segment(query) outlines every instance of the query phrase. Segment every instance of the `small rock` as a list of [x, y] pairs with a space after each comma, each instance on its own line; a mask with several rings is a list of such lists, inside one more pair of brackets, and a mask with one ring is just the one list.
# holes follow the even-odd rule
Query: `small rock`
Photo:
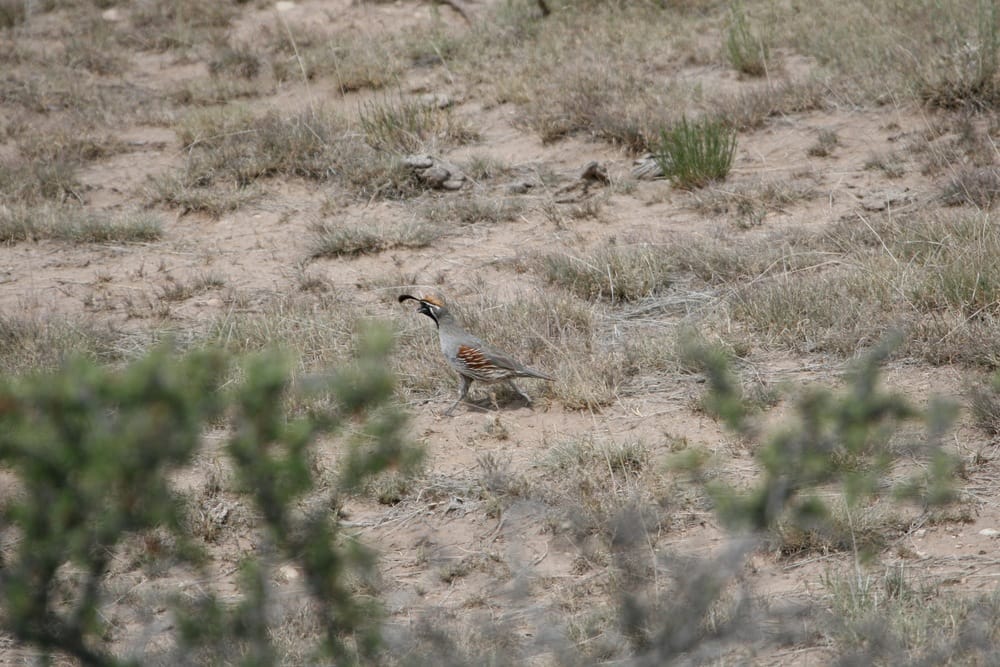
[[984, 536], [993, 537], [1000, 535], [1000, 531], [990, 528], [986, 528], [979, 531], [979, 534]]
[[904, 191], [893, 190], [874, 193], [866, 197], [861, 201], [861, 205], [864, 210], [875, 212], [886, 210], [887, 208], [901, 206], [910, 202], [913, 199]]
[[297, 580], [300, 576], [298, 571], [294, 566], [286, 564], [278, 569], [278, 578], [285, 582], [291, 582]]
[[275, 9], [280, 12], [284, 12], [290, 10], [295, 7], [295, 2], [288, 0], [282, 0], [275, 3]]
[[429, 108], [444, 109], [454, 106], [455, 102], [450, 96], [443, 94], [427, 93], [420, 96], [419, 100], [422, 105]]
[[207, 508], [207, 516], [214, 524], [219, 525], [225, 524], [235, 504], [221, 499], [212, 506]]
[[445, 182], [449, 180], [451, 176], [450, 171], [439, 165], [435, 165], [424, 170], [420, 175], [424, 181], [433, 187], [440, 187]]
[[103, 11], [101, 15], [103, 20], [111, 22], [116, 22], [120, 20], [121, 16], [119, 10], [116, 8], [110, 8], [104, 11]]
[[459, 190], [465, 185], [466, 177], [457, 166], [445, 162], [439, 161], [428, 155], [412, 155], [404, 158], [404, 164], [415, 170], [418, 177], [429, 186], [433, 188], [448, 190]]
[[534, 184], [530, 182], [521, 180], [523, 181], [517, 181], [510, 183], [505, 187], [508, 194], [525, 194], [534, 187]]
[[431, 167], [434, 163], [433, 158], [429, 155], [411, 155], [405, 157], [402, 162], [407, 166], [417, 169], [425, 169]]
[[914, 536], [918, 538], [923, 538], [926, 534], [927, 530], [923, 528], [919, 529], [914, 532]]

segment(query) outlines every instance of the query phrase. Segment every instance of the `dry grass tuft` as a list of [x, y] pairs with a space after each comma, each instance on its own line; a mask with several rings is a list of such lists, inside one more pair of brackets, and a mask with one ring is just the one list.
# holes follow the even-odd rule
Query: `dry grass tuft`
[[671, 285], [677, 274], [678, 266], [673, 255], [663, 248], [650, 244], [623, 245], [608, 245], [587, 256], [573, 256], [562, 253], [545, 255], [537, 259], [540, 272], [548, 283], [559, 286], [585, 299], [605, 299], [613, 303], [621, 301], [633, 301], [656, 295]]
[[281, 349], [294, 357], [300, 370], [308, 372], [333, 368], [349, 359], [364, 312], [353, 306], [350, 301], [333, 292], [255, 298], [248, 294], [248, 303], [242, 308], [235, 308], [214, 320], [199, 338], [200, 344], [217, 345], [236, 353], [254, 352], [267, 349]]
[[328, 77], [332, 78], [341, 94], [366, 89], [375, 90], [397, 85], [404, 68], [400, 52], [405, 48], [395, 36], [363, 34], [356, 31], [327, 35], [301, 27], [297, 27], [288, 32], [279, 28], [274, 31], [269, 46], [274, 77], [279, 82], [291, 82]]
[[43, 205], [30, 207], [20, 206], [0, 206], [0, 243], [10, 244], [22, 241], [34, 241], [42, 239], [53, 239], [76, 243], [147, 242], [158, 240], [163, 232], [161, 219], [156, 214], [138, 211], [114, 214], [68, 206]]
[[794, 204], [812, 199], [817, 195], [813, 186], [787, 181], [764, 181], [724, 187], [719, 186], [704, 188], [692, 193], [696, 208], [705, 214], [724, 215], [731, 219], [737, 227], [745, 229], [760, 225], [769, 212], [785, 212]]
[[942, 191], [942, 198], [945, 203], [951, 205], [958, 205], [965, 204], [975, 206], [984, 210], [990, 209], [1000, 198], [1000, 169], [993, 167], [972, 168], [968, 167], [961, 167], [952, 177]]
[[356, 221], [343, 222], [337, 221], [322, 221], [312, 226], [313, 239], [311, 257], [336, 257], [378, 253], [395, 247], [416, 248], [427, 247], [446, 232], [441, 225], [417, 221], [391, 224]]
[[742, 74], [755, 77], [766, 76], [770, 67], [770, 50], [769, 39], [757, 33], [753, 28], [742, 3], [734, 1], [730, 6], [730, 24], [727, 31], [725, 45], [725, 53], [731, 65]]
[[206, 3], [195, 0], [180, 0], [174, 1], [150, 0], [137, 4], [129, 14], [132, 30], [129, 35], [136, 45], [146, 49], [164, 50], [175, 49], [182, 50], [194, 48], [200, 44], [210, 43], [223, 35], [236, 15], [238, 0], [222, 0], [218, 2]]
[[54, 369], [70, 356], [81, 355], [104, 362], [111, 363], [129, 358], [146, 347], [151, 342], [121, 332], [111, 327], [88, 321], [51, 318], [45, 319], [11, 316], [0, 316], [0, 367], [4, 374], [17, 375]]
[[975, 384], [968, 390], [968, 404], [977, 426], [990, 436], [1000, 435], [1000, 375], [994, 374], [986, 381], [982, 381]]
[[[652, 522], [645, 524], [647, 535], [654, 540], [660, 526], [668, 521], [668, 515], [653, 511], [654, 500], [652, 493], [660, 482], [647, 479], [657, 477], [656, 467], [651, 467], [649, 449], [643, 442], [617, 442], [584, 438], [554, 445], [548, 450], [544, 466], [547, 482], [539, 490], [543, 498], [558, 513], [553, 519], [560, 530], [567, 530], [579, 542], [591, 536], [599, 536], [602, 549], [608, 549], [615, 537], [616, 520], [625, 511], [642, 505]], [[605, 550], [603, 557], [609, 556]]]
[[380, 153], [365, 145], [341, 118], [331, 113], [320, 111], [307, 111], [285, 116], [273, 110], [258, 117], [242, 106], [208, 109], [190, 114], [179, 126], [178, 135], [186, 151], [186, 164], [179, 171], [154, 178], [147, 194], [151, 202], [172, 204], [186, 210], [202, 210], [216, 214], [237, 208], [255, 197], [253, 187], [264, 179], [275, 176], [296, 177], [338, 183], [366, 198], [404, 198], [420, 192], [409, 171], [398, 159]]
[[421, 208], [421, 215], [429, 222], [439, 227], [479, 224], [480, 223], [493, 224], [516, 221], [520, 217], [526, 205], [520, 200], [513, 198], [474, 196], [468, 196], [459, 198], [449, 197], [435, 199]]
[[447, 146], [466, 144], [478, 138], [478, 134], [454, 116], [450, 110], [439, 108], [436, 103], [399, 96], [394, 98], [387, 97], [364, 104], [359, 111], [359, 123], [367, 143], [376, 150], [402, 154], [421, 152], [436, 152]]

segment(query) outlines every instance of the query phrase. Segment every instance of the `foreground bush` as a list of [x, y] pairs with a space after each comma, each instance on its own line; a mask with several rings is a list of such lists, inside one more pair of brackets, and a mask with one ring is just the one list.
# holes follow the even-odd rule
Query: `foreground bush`
[[[171, 474], [191, 462], [209, 425], [228, 424], [226, 448], [243, 493], [262, 518], [264, 547], [242, 563], [242, 601], [225, 605], [211, 592], [175, 605], [176, 657], [202, 663], [273, 664], [277, 658], [268, 633], [266, 571], [278, 557], [299, 568], [324, 632], [316, 653], [344, 664], [375, 656], [380, 647], [379, 611], [351, 591], [348, 576], [371, 565], [365, 551], [338, 540], [338, 520], [329, 503], [315, 510], [301, 510], [303, 498], [317, 486], [311, 452], [319, 439], [340, 434], [339, 476], [330, 493], [352, 489], [389, 467], [408, 467], [418, 455], [403, 442], [404, 417], [390, 402], [394, 381], [387, 369], [388, 336], [371, 331], [362, 342], [355, 362], [325, 377], [300, 379], [293, 387], [288, 365], [274, 353], [247, 360], [243, 380], [234, 387], [223, 385], [233, 369], [222, 353], [202, 350], [178, 357], [161, 348], [118, 372], [78, 358], [54, 373], [3, 381], [0, 385], [0, 469], [11, 469], [18, 478], [14, 495], [2, 508], [2, 529], [16, 546], [0, 556], [0, 630], [47, 655], [69, 655], [87, 665], [123, 664], [107, 646], [108, 621], [100, 611], [109, 594], [106, 577], [111, 561], [127, 541], [141, 536], [150, 546], [145, 557], [197, 569], [203, 556], [186, 530], [181, 498], [171, 487]], [[293, 414], [289, 406], [305, 401], [312, 408], [303, 415]]]

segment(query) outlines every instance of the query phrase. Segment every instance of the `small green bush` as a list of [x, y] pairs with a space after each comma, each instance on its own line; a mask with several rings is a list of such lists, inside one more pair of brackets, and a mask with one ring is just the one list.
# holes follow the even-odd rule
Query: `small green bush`
[[681, 188], [693, 189], [703, 187], [714, 181], [724, 180], [729, 172], [735, 155], [736, 145], [735, 131], [724, 120], [711, 118], [689, 122], [685, 116], [673, 129], [661, 131], [661, 140], [656, 159], [663, 173]]
[[[847, 388], [839, 394], [823, 389], [805, 390], [797, 399], [795, 420], [785, 428], [762, 438], [741, 388], [731, 372], [726, 354], [697, 342], [685, 342], [691, 362], [704, 368], [711, 388], [703, 402], [708, 412], [719, 418], [727, 427], [747, 440], [760, 442], [755, 452], [763, 473], [760, 481], [752, 490], [738, 489], [716, 482], [705, 482], [722, 520], [732, 527], [754, 531], [772, 530], [781, 522], [809, 527], [829, 525], [831, 510], [817, 492], [827, 485], [837, 485], [848, 508], [881, 496], [912, 499], [928, 505], [947, 503], [953, 499], [952, 484], [958, 462], [942, 448], [941, 438], [954, 422], [955, 406], [938, 401], [923, 411], [910, 404], [902, 395], [883, 391], [879, 386], [879, 367], [901, 341], [890, 338], [870, 350], [847, 374]], [[925, 440], [901, 451], [891, 443], [891, 435], [910, 422], [923, 423], [928, 431]], [[890, 477], [904, 454], [926, 460], [926, 468], [910, 479], [889, 483]], [[700, 463], [693, 461], [692, 469], [698, 471]]]

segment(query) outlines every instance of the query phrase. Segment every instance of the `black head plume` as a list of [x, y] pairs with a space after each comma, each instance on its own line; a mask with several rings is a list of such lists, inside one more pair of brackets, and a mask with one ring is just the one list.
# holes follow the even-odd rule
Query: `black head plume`
[[444, 307], [443, 302], [440, 298], [431, 296], [420, 298], [407, 294], [403, 294], [398, 297], [398, 302], [402, 303], [408, 300], [412, 300], [416, 301], [420, 304], [417, 311], [429, 317], [434, 321], [436, 325], [439, 325], [438, 313], [442, 311]]

